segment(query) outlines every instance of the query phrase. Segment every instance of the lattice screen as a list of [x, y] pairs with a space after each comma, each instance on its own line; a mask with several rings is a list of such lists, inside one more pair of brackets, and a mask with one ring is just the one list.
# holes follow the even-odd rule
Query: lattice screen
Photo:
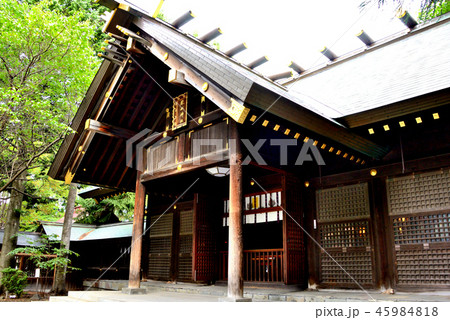
[[178, 267], [178, 280], [192, 280], [192, 260], [193, 238], [193, 210], [187, 211], [180, 211], [180, 243]]
[[370, 238], [369, 225], [367, 220], [362, 221], [357, 221], [341, 223], [320, 224], [320, 234], [321, 244], [324, 248], [361, 247], [366, 247], [370, 246]]
[[[372, 273], [372, 263], [371, 252], [361, 251], [356, 251], [352, 252], [330, 252], [331, 256], [341, 265], [343, 269], [347, 272], [359, 283], [365, 285], [369, 285], [373, 284]], [[323, 283], [346, 284], [356, 285], [353, 279], [349, 276], [326, 254], [322, 252], [321, 257], [321, 278]]]
[[153, 278], [168, 280], [170, 276], [171, 250], [172, 240], [172, 235], [173, 213], [167, 213], [163, 215], [153, 216], [150, 219], [150, 236], [149, 259], [148, 277]]
[[387, 187], [389, 210], [393, 238], [395, 246], [394, 251], [396, 261], [395, 268], [398, 285], [429, 287], [442, 286], [450, 287], [450, 174], [448, 170], [440, 171], [411, 175], [387, 180]]
[[317, 207], [317, 217], [319, 222], [355, 219], [362, 218], [367, 218], [370, 216], [370, 212], [368, 192], [368, 187], [367, 183], [358, 184], [334, 188], [316, 190]]
[[441, 248], [443, 249], [413, 250], [403, 250], [396, 252], [398, 281], [398, 284], [403, 285], [450, 285], [450, 248]]
[[163, 215], [152, 216], [150, 220], [150, 237], [172, 236], [172, 235], [173, 213], [167, 213]]
[[[370, 213], [370, 206], [367, 183], [362, 183], [341, 187], [317, 190], [316, 195], [319, 236], [321, 245], [336, 261], [332, 260], [327, 253], [322, 252], [320, 265], [321, 271], [321, 282], [336, 286], [355, 286], [356, 284], [352, 277], [359, 283], [366, 285], [373, 285], [373, 264], [371, 240]], [[347, 275], [342, 269], [343, 267], [351, 276]]]
[[448, 170], [446, 171], [437, 171], [429, 173], [417, 174], [403, 177], [388, 179], [387, 181], [389, 212], [390, 215], [396, 215], [423, 212], [450, 208], [450, 174]]
[[393, 218], [392, 222], [394, 235], [395, 244], [412, 244], [436, 242], [450, 242], [450, 213], [441, 213], [437, 214], [422, 215]]

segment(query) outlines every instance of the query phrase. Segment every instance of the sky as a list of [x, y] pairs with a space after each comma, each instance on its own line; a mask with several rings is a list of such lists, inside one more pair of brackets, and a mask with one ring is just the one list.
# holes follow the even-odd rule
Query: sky
[[[381, 9], [375, 4], [362, 11], [359, 6], [362, 0], [316, 0], [312, 1], [298, 0], [227, 0], [223, 1], [205, 0], [165, 0], [161, 10], [170, 23], [190, 9], [196, 18], [181, 28], [186, 33], [202, 35], [217, 27], [224, 33], [215, 40], [220, 44], [220, 49], [224, 51], [242, 42], [248, 44], [248, 49], [234, 57], [239, 61], [246, 64], [262, 56], [267, 56], [270, 61], [255, 69], [267, 76], [289, 70], [288, 65], [292, 60], [306, 69], [328, 62], [320, 52], [325, 46], [339, 56], [362, 47], [362, 43], [355, 35], [364, 29], [375, 41], [396, 33], [407, 28], [395, 17], [395, 8], [392, 4]], [[130, 0], [152, 15], [159, 4], [159, 0]], [[419, 1], [406, 1], [405, 7], [414, 17], [417, 13]]]

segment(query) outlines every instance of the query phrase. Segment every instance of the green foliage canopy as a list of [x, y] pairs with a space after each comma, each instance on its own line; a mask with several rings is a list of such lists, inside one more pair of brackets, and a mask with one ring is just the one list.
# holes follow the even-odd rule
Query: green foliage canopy
[[48, 9], [50, 1], [41, 1], [34, 5], [13, 0], [0, 1], [0, 180], [3, 184], [19, 171], [32, 165], [46, 164], [50, 162], [59, 142], [69, 130], [70, 122], [88, 87], [99, 65], [99, 61], [95, 56], [91, 46], [94, 28], [91, 24], [83, 20], [83, 14], [74, 11], [69, 17]]
[[128, 221], [133, 219], [135, 195], [134, 193], [124, 193], [104, 199], [97, 203], [94, 199], [85, 199], [79, 198], [76, 202], [85, 209], [77, 218], [76, 222], [90, 224], [100, 224], [112, 220], [110, 215], [114, 215], [121, 221]]

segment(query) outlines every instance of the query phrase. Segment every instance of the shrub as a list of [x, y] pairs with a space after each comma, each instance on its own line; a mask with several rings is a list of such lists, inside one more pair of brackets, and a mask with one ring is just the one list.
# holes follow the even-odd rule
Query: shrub
[[27, 284], [27, 277], [26, 273], [20, 270], [14, 269], [9, 267], [2, 270], [1, 271], [3, 275], [1, 279], [1, 283], [9, 293], [15, 293], [19, 298], [22, 294], [24, 289]]

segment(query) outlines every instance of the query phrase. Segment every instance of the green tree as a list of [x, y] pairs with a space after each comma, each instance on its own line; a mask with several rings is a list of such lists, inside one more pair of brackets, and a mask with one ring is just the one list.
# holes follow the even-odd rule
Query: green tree
[[[360, 7], [363, 8], [368, 5], [373, 3], [377, 4], [379, 8], [387, 4], [388, 3], [393, 3], [398, 9], [402, 8], [405, 4], [405, 3], [412, 2], [416, 2], [420, 1], [421, 14], [422, 14], [426, 15], [436, 11], [437, 8], [443, 5], [443, 3], [445, 3], [449, 1], [447, 0], [365, 0], [361, 2]], [[444, 13], [439, 13], [442, 14]]]
[[71, 16], [75, 15], [79, 16], [80, 21], [87, 21], [94, 29], [93, 37], [91, 39], [92, 46], [96, 52], [100, 52], [103, 41], [108, 37], [102, 31], [102, 29], [104, 22], [101, 17], [109, 9], [96, 3], [91, 0], [26, 0], [27, 3], [32, 4], [43, 2], [48, 9], [65, 16]]
[[63, 242], [64, 241], [56, 240], [56, 235], [41, 235], [38, 246], [32, 246], [17, 248], [7, 254], [12, 257], [17, 254], [22, 253], [28, 254], [30, 259], [36, 267], [42, 270], [45, 278], [52, 274], [55, 269], [59, 270], [65, 274], [66, 273], [71, 271], [80, 270], [80, 269], [72, 266], [71, 256], [79, 257], [79, 254], [69, 249]]
[[104, 199], [97, 203], [94, 199], [78, 199], [77, 203], [85, 209], [77, 218], [76, 222], [90, 224], [100, 224], [111, 220], [112, 215], [114, 215], [121, 221], [129, 221], [133, 219], [135, 195], [134, 193], [124, 193]]
[[88, 87], [99, 65], [99, 61], [95, 56], [91, 46], [94, 27], [87, 21], [83, 21], [82, 14], [75, 12], [70, 17], [48, 9], [49, 1], [44, 0], [36, 4], [30, 4], [13, 0], [2, 0], [0, 4], [0, 195], [5, 190], [10, 190], [10, 198], [5, 225], [5, 236], [2, 251], [0, 258], [0, 267], [4, 268], [8, 266], [11, 258], [5, 255], [15, 246], [13, 236], [20, 220], [27, 172], [32, 168], [46, 165], [50, 162], [58, 144], [70, 130], [70, 122]]
[[448, 12], [450, 12], [450, 0], [445, 0], [433, 6], [431, 10], [425, 11], [421, 11], [418, 18], [419, 22], [423, 22], [431, 19], [444, 14]]

